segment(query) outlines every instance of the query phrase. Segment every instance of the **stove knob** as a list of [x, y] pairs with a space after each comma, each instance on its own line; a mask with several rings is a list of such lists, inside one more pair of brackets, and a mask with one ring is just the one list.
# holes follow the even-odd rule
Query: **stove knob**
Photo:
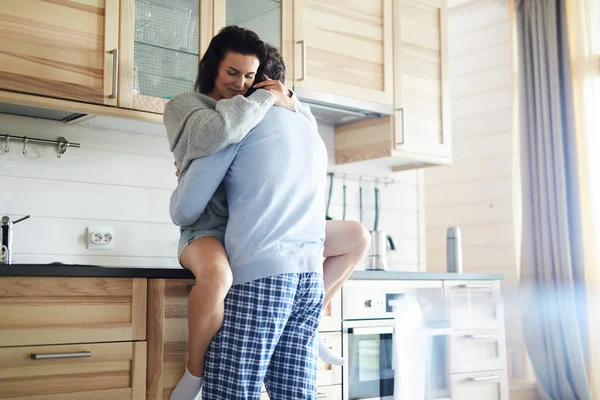
[[370, 308], [371, 306], [372, 308], [372, 300], [366, 300], [365, 302], [365, 306]]

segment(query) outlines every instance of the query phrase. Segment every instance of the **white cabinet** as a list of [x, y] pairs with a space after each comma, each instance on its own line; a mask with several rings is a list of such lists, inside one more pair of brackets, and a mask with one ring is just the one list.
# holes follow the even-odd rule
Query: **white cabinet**
[[500, 370], [498, 371], [490, 371], [474, 373], [456, 374], [451, 376], [451, 386], [452, 400], [509, 400], [508, 393], [508, 385], [505, 371]]
[[449, 310], [452, 330], [449, 366], [452, 400], [458, 400], [508, 400], [508, 386], [506, 364], [506, 350], [503, 307], [499, 281], [470, 281], [444, 281], [444, 291]]

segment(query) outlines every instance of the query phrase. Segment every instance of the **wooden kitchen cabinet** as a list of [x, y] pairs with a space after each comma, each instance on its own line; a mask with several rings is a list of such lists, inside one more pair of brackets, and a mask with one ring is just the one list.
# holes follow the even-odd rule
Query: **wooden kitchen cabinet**
[[397, 0], [393, 4], [394, 115], [340, 126], [336, 128], [335, 135], [336, 164], [367, 162], [397, 171], [418, 167], [451, 163], [451, 138], [448, 72], [447, 7], [446, 0]]
[[14, 346], [119, 341], [146, 340], [146, 278], [98, 278], [20, 277], [0, 278], [0, 346]]
[[325, 2], [317, 0], [293, 0], [293, 9], [288, 8], [294, 17], [283, 16], [285, 22], [293, 22], [293, 86], [296, 90], [301, 88], [383, 104], [391, 105], [393, 101], [393, 54], [392, 31], [392, 0], [374, 0], [366, 2], [362, 0], [338, 0]]
[[[148, 357], [147, 400], [167, 400], [185, 370], [187, 359], [188, 322], [187, 317], [187, 303], [189, 294], [195, 282], [194, 280], [164, 279], [150, 279], [148, 285]], [[319, 361], [318, 368], [318, 380], [319, 390], [328, 391], [327, 387], [341, 384], [342, 376], [341, 367], [332, 365]], [[337, 331], [320, 333], [326, 343], [336, 354], [341, 354], [342, 347], [341, 327], [338, 322]], [[340, 297], [335, 297], [331, 314], [341, 318], [341, 308]]]
[[59, 1], [29, 0], [2, 0], [0, 4], [0, 83], [0, 90], [4, 90], [113, 106], [117, 105], [116, 91], [119, 30], [119, 0]]
[[107, 277], [87, 278], [65, 277], [1, 277], [0, 282], [0, 399], [47, 400], [99, 399], [114, 400], [144, 400], [146, 391], [146, 328], [147, 280], [143, 278], [117, 278]]
[[0, 399], [28, 399], [69, 400], [75, 399], [104, 400], [141, 400], [145, 398], [146, 342], [118, 342], [116, 343], [101, 343], [49, 346], [16, 347], [0, 348]]

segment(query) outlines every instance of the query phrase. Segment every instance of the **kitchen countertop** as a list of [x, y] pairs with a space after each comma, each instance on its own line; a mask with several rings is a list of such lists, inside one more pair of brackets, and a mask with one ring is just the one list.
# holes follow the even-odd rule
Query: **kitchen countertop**
[[[183, 279], [193, 279], [192, 273], [182, 268], [142, 268], [112, 267], [71, 264], [51, 263], [53, 264], [22, 264], [0, 265], [0, 277], [117, 277]], [[350, 278], [356, 280], [500, 280], [504, 278], [502, 274], [437, 273], [419, 272], [384, 271], [355, 271]]]

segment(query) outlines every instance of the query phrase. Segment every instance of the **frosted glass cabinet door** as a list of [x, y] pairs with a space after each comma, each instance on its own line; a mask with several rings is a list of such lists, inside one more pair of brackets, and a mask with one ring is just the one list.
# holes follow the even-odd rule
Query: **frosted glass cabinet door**
[[215, 11], [221, 8], [222, 0], [121, 0], [120, 18], [121, 24], [120, 29], [119, 106], [157, 113], [163, 113], [165, 103], [176, 94], [193, 91], [200, 57], [214, 33], [217, 26], [214, 20]]
[[237, 25], [251, 30], [257, 33], [262, 40], [280, 49], [281, 49], [281, 0], [223, 0], [225, 3], [225, 21], [226, 25]]

